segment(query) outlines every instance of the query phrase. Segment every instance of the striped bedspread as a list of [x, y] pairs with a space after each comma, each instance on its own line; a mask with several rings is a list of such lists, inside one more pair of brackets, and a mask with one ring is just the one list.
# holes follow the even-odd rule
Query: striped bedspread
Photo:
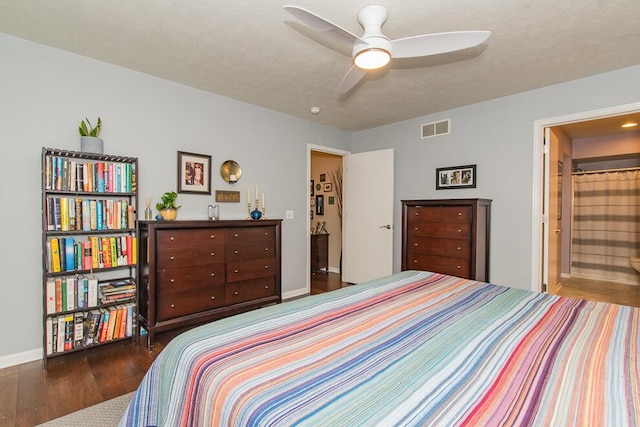
[[640, 426], [640, 309], [541, 294], [428, 272], [407, 271], [379, 280], [246, 313], [198, 327], [175, 338], [154, 361], [123, 418], [120, 425], [195, 426], [295, 425], [322, 426], [470, 425], [474, 426], [521, 425], [554, 426]]

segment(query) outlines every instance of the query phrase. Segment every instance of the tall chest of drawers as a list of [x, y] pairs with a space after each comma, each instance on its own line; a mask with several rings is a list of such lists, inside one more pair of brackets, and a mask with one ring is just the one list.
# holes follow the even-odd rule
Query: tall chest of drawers
[[281, 302], [281, 220], [246, 221], [242, 220], [224, 221], [140, 221], [139, 226], [139, 250], [140, 324], [147, 330], [148, 346], [152, 351], [156, 333], [213, 320], [275, 303]]
[[402, 200], [402, 270], [425, 270], [482, 281], [489, 281], [489, 258], [490, 214], [491, 200], [483, 199], [449, 199], [445, 200]]

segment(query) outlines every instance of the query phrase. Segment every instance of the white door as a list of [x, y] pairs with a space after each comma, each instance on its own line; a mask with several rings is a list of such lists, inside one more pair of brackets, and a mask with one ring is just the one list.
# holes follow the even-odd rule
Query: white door
[[378, 151], [350, 154], [344, 157], [343, 220], [343, 272], [342, 280], [349, 283], [359, 283], [392, 274], [393, 266], [394, 158], [393, 148]]

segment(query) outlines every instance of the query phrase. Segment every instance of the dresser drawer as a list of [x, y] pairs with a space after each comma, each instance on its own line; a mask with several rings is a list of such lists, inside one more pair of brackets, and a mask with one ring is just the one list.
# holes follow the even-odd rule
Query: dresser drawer
[[162, 321], [176, 318], [220, 307], [225, 305], [225, 286], [203, 286], [199, 288], [195, 287], [183, 291], [169, 292], [162, 292], [157, 295], [157, 320]]
[[461, 277], [468, 277], [470, 274], [470, 261], [467, 259], [421, 254], [415, 253], [408, 257], [407, 269], [418, 270], [423, 270], [441, 273]]
[[213, 263], [224, 263], [224, 255], [225, 249], [223, 244], [210, 244], [207, 246], [181, 247], [171, 248], [158, 248], [157, 257], [157, 269], [166, 269], [175, 266], [188, 266], [207, 265]]
[[248, 242], [269, 241], [276, 242], [275, 229], [272, 227], [246, 227], [244, 228], [232, 228], [226, 229], [225, 234], [226, 243], [231, 244], [235, 242], [250, 243]]
[[470, 254], [470, 247], [469, 240], [425, 237], [417, 236], [413, 235], [408, 237], [408, 245], [407, 249], [410, 259], [415, 254], [425, 254], [461, 258], [469, 258]]
[[274, 276], [276, 273], [276, 263], [275, 258], [266, 258], [262, 259], [227, 263], [226, 276], [227, 283], [231, 283], [256, 278]]
[[179, 267], [161, 270], [156, 271], [156, 285], [159, 293], [166, 289], [176, 289], [185, 290], [194, 287], [222, 285], [225, 281], [225, 268], [224, 264], [211, 264], [211, 265], [192, 267]]
[[234, 242], [226, 245], [226, 261], [231, 262], [264, 258], [270, 258], [275, 256], [275, 241], [271, 240], [265, 240], [263, 241], [257, 241], [253, 243], [244, 243]]
[[455, 222], [470, 222], [471, 216], [471, 208], [468, 206], [437, 206], [423, 207], [417, 206], [408, 208], [407, 219], [409, 222], [416, 221]]
[[225, 296], [227, 304], [231, 304], [245, 302], [257, 299], [264, 298], [276, 295], [275, 282], [275, 277], [272, 276], [263, 278], [248, 280], [234, 283], [226, 285], [225, 291]]
[[471, 235], [471, 224], [467, 223], [443, 222], [414, 222], [408, 224], [408, 231], [410, 235], [417, 236], [434, 237], [458, 239], [469, 239]]
[[223, 229], [208, 228], [202, 229], [196, 229], [172, 230], [158, 230], [156, 234], [157, 244], [157, 249], [166, 248], [190, 247], [214, 243], [223, 244], [224, 242], [225, 234]]

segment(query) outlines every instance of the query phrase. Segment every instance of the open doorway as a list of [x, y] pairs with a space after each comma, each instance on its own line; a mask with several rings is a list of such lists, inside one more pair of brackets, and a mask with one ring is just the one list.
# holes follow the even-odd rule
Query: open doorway
[[310, 165], [310, 206], [309, 215], [310, 223], [309, 227], [310, 243], [310, 266], [311, 294], [323, 293], [346, 286], [342, 281], [342, 232], [343, 156], [331, 152], [312, 150]]
[[[629, 248], [629, 239], [616, 237], [598, 238], [583, 238], [584, 228], [576, 229], [583, 226], [586, 217], [600, 217], [624, 209], [619, 202], [603, 202], [614, 204], [618, 207], [597, 207], [602, 213], [590, 210], [586, 216], [582, 207], [575, 208], [576, 170], [610, 177], [613, 171], [637, 167], [640, 163], [640, 127], [624, 129], [620, 127], [623, 122], [640, 122], [640, 103], [610, 109], [536, 122], [537, 137], [544, 135], [536, 150], [540, 155], [538, 164], [533, 167], [540, 172], [539, 188], [534, 190], [534, 205], [538, 202], [541, 214], [536, 216], [535, 232], [533, 254], [540, 254], [540, 264], [534, 265], [532, 290], [629, 305], [640, 305], [640, 289], [638, 277], [629, 265], [628, 258], [632, 255], [638, 256], [639, 247], [635, 243], [627, 255], [622, 253], [619, 242], [606, 247], [605, 241], [621, 240]], [[614, 270], [628, 270], [623, 280], [615, 280]], [[581, 243], [594, 254], [582, 255], [582, 249], [575, 250]], [[630, 218], [629, 223], [632, 228], [638, 223]], [[603, 254], [600, 261], [595, 261], [599, 254]], [[543, 140], [548, 141], [545, 148]], [[596, 263], [603, 264], [596, 268]]]

